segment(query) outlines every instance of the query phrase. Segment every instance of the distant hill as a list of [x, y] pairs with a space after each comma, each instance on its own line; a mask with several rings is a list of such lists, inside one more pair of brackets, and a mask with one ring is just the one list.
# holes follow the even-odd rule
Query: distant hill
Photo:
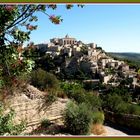
[[115, 58], [115, 59], [122, 60], [128, 63], [129, 65], [129, 66], [137, 68], [136, 69], [137, 71], [140, 67], [140, 53], [124, 53], [126, 52], [122, 53], [110, 52], [106, 54], [108, 54], [108, 55]]
[[140, 53], [124, 53], [126, 52], [122, 53], [118, 53], [110, 52], [108, 54], [115, 57], [122, 59], [127, 59], [133, 61], [140, 61]]

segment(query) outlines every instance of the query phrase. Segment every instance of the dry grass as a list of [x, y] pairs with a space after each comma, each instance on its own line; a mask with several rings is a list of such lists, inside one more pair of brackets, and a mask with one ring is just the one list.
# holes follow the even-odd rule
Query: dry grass
[[58, 92], [57, 95], [57, 97], [65, 99], [68, 98], [66, 94], [63, 92]]
[[91, 133], [95, 134], [96, 135], [105, 135], [106, 133], [106, 131], [103, 125], [101, 124], [93, 124], [91, 127]]

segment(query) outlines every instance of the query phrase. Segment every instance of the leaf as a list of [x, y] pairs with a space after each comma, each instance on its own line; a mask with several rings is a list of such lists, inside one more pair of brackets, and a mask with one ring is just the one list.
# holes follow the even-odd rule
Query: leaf
[[57, 7], [57, 5], [56, 4], [50, 4], [52, 5], [48, 5], [47, 7], [53, 9], [54, 11]]
[[67, 4], [66, 7], [67, 9], [71, 9], [73, 6], [72, 4]]

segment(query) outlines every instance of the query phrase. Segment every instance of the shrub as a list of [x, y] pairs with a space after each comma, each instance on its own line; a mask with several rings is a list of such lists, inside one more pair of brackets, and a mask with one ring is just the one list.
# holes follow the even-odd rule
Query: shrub
[[46, 88], [56, 89], [54, 90], [56, 91], [59, 87], [59, 82], [55, 75], [51, 73], [48, 73], [47, 71], [46, 78], [46, 82], [45, 80], [46, 84]]
[[128, 107], [128, 112], [129, 114], [140, 115], [140, 106], [138, 105], [134, 105], [130, 104]]
[[41, 90], [49, 89], [49, 88], [57, 90], [59, 86], [59, 82], [55, 75], [52, 74], [45, 71], [40, 68], [36, 70], [34, 70], [31, 74], [31, 84], [40, 89]]
[[104, 115], [103, 112], [102, 112], [96, 111], [98, 112], [94, 112], [92, 116], [93, 116], [92, 119], [93, 124], [103, 124], [105, 117], [104, 119]]
[[85, 101], [85, 90], [83, 89], [81, 84], [75, 83], [69, 83], [63, 82], [65, 83], [61, 83], [61, 87], [66, 94], [68, 98], [73, 99], [78, 103], [81, 103]]
[[78, 89], [76, 90], [71, 92], [71, 95], [69, 95], [69, 98], [73, 99], [78, 103], [80, 104], [81, 103], [85, 102], [85, 94], [83, 90], [82, 89]]
[[120, 108], [121, 106], [119, 105], [124, 103], [121, 97], [122, 96], [116, 95], [118, 94], [114, 94], [110, 95], [110, 93], [106, 98], [106, 99], [103, 103], [104, 108], [106, 108], [117, 113], [117, 112]]
[[65, 90], [64, 91], [64, 92], [69, 93], [71, 93], [71, 91], [79, 90], [83, 89], [82, 85], [77, 83], [63, 82], [61, 84], [61, 89]]
[[87, 105], [84, 103], [77, 105], [73, 102], [72, 102], [68, 103], [68, 104], [64, 114], [64, 121], [65, 119], [64, 123], [67, 129], [71, 134], [76, 135], [84, 135], [88, 133], [90, 129], [90, 127], [92, 120], [92, 114], [90, 110], [89, 110]]
[[50, 92], [45, 99], [46, 103], [49, 104], [54, 103], [52, 102], [56, 101], [56, 97], [55, 94], [54, 94], [51, 92]]
[[41, 126], [45, 128], [46, 128], [52, 124], [48, 119], [44, 119], [43, 121], [42, 119]]
[[34, 70], [31, 74], [31, 84], [36, 87], [40, 89], [41, 90], [45, 89], [46, 87], [46, 78], [47, 74], [46, 71], [43, 70], [39, 68], [40, 69]]
[[85, 102], [88, 104], [92, 111], [95, 111], [101, 109], [102, 103], [102, 101], [99, 96], [94, 95], [93, 93], [89, 92], [90, 93], [85, 94]]
[[99, 83], [94, 83], [91, 81], [87, 81], [89, 82], [84, 82], [84, 89], [89, 90], [89, 91], [95, 89], [99, 87]]
[[14, 111], [12, 110], [8, 113], [7, 114], [3, 114], [3, 107], [0, 107], [0, 135], [6, 135], [4, 134], [9, 135], [17, 135], [19, 134], [25, 129], [26, 125], [24, 122], [22, 122], [19, 124], [15, 125], [13, 122], [14, 115]]

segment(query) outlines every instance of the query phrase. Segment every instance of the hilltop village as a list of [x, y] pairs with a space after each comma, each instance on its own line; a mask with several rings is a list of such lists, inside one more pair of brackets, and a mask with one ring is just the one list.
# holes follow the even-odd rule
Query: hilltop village
[[[3, 94], [2, 98], [6, 108], [7, 106], [12, 109], [17, 113], [13, 119], [13, 123], [11, 126], [11, 120], [6, 116], [11, 116], [12, 112], [8, 112], [9, 114], [1, 117], [5, 122], [1, 121], [1, 128], [0, 135], [16, 135], [20, 134], [27, 135], [71, 135], [102, 135], [106, 136], [111, 134], [105, 124], [111, 123], [115, 125], [124, 128], [126, 127], [133, 134], [139, 134], [140, 126], [140, 81], [139, 66], [138, 68], [122, 59], [118, 59], [109, 53], [105, 52], [102, 48], [95, 43], [89, 43], [87, 44], [67, 35], [63, 38], [52, 38], [49, 43], [37, 44], [30, 43], [29, 46], [22, 49], [22, 54], [31, 59], [29, 62], [28, 68], [32, 70], [28, 73], [22, 73], [23, 75], [17, 77], [17, 79], [12, 79], [13, 86], [6, 89], [10, 91], [14, 90], [12, 94], [7, 95], [7, 97]], [[21, 62], [26, 62], [23, 58], [19, 50], [20, 60], [19, 58], [17, 67], [14, 63], [11, 67], [16, 67], [18, 70], [24, 66]], [[0, 93], [6, 93], [5, 89]], [[124, 133], [118, 133], [121, 135], [127, 135]], [[111, 135], [118, 135], [115, 132]], [[31, 68], [31, 63], [34, 66]]]
[[[63, 65], [58, 65], [58, 66], [55, 72], [57, 73], [61, 73], [62, 71], [67, 75], [72, 75], [67, 77], [69, 80], [71, 76], [75, 76], [76, 73], [80, 73], [80, 75], [82, 71], [82, 76], [79, 77], [85, 77], [82, 79], [86, 82], [90, 81], [96, 85], [96, 84], [101, 83], [105, 85], [109, 85], [117, 87], [117, 86], [121, 84], [126, 84], [124, 85], [131, 88], [135, 88], [135, 86], [139, 86], [139, 81], [137, 77], [137, 72], [135, 68], [134, 67], [130, 67], [126, 62], [119, 60], [114, 59], [113, 57], [108, 55], [104, 50], [95, 43], [84, 44], [82, 41], [78, 41], [74, 38], [70, 37], [67, 35], [63, 38], [56, 38], [50, 39], [50, 42], [46, 44], [40, 44], [36, 45], [36, 48], [41, 52], [49, 55], [53, 58], [61, 56], [65, 56], [65, 60], [63, 61]], [[79, 71], [80, 68], [80, 72]]]

